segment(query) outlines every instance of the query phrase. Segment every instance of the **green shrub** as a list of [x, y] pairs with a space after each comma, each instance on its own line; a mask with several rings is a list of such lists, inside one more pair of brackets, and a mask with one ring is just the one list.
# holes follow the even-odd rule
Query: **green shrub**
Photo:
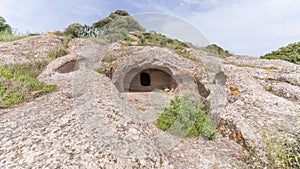
[[41, 82], [37, 80], [37, 77], [41, 72], [47, 64], [47, 62], [40, 62], [42, 63], [19, 64], [9, 65], [5, 65], [0, 67], [0, 83], [1, 81], [0, 88], [0, 107], [3, 108], [25, 101], [31, 100], [33, 98], [38, 96], [31, 94], [35, 91], [41, 91], [37, 93], [43, 93], [43, 94], [55, 91], [58, 89], [55, 85], [48, 85]]
[[263, 56], [260, 57], [263, 59], [279, 59], [288, 61], [296, 64], [300, 64], [300, 42], [296, 43], [290, 44], [288, 46], [284, 47], [281, 48], [276, 51], [274, 51]]
[[74, 23], [70, 25], [69, 25], [64, 32], [65, 34], [71, 36], [73, 38], [78, 38], [79, 32], [82, 26], [82, 25], [78, 23]]
[[106, 25], [112, 22], [114, 20], [110, 17], [105, 17], [107, 18], [102, 19], [97, 22], [96, 21], [93, 25], [94, 28], [100, 28], [100, 29]]
[[209, 110], [209, 106], [197, 100], [192, 98], [192, 95], [186, 95], [182, 97], [176, 96], [171, 101], [170, 107], [166, 107], [163, 112], [160, 116], [157, 121], [157, 127], [165, 131], [168, 131], [173, 134], [183, 137], [194, 137], [200, 135], [207, 139], [213, 139], [216, 135], [216, 130], [210, 118], [205, 115]]
[[123, 40], [128, 36], [129, 32], [136, 31], [145, 31], [145, 29], [141, 27], [141, 25], [132, 17], [128, 14], [128, 12], [120, 10], [118, 10], [115, 12], [110, 14], [109, 16], [94, 23], [92, 27], [95, 29], [99, 30], [97, 33], [97, 38], [99, 38], [108, 43], [117, 42], [115, 41]]

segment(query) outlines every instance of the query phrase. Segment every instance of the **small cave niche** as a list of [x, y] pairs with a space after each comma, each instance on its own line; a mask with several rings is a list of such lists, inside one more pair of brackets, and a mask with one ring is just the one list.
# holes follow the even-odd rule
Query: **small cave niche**
[[163, 90], [167, 88], [171, 90], [171, 89], [175, 89], [178, 87], [178, 83], [176, 81], [170, 74], [163, 70], [159, 69], [145, 69], [134, 74], [132, 79], [125, 83], [129, 83], [127, 85], [125, 84], [125, 88], [124, 91], [127, 92], [150, 92], [156, 90]]
[[150, 86], [151, 82], [151, 79], [149, 74], [144, 72], [143, 71], [140, 75], [140, 82], [142, 86]]
[[57, 70], [58, 73], [63, 73], [61, 74], [68, 73], [72, 72], [76, 70], [75, 65], [76, 67], [76, 60], [73, 60], [69, 61], [60, 66]]

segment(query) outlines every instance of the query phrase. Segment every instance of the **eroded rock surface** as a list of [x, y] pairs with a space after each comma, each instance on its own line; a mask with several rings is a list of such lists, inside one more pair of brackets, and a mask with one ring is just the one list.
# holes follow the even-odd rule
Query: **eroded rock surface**
[[40, 36], [35, 36], [11, 42], [4, 42], [0, 43], [0, 66], [7, 64], [26, 63], [31, 62], [44, 61], [48, 61], [49, 59], [48, 53], [52, 50], [57, 46], [62, 44], [64, 40], [64, 38], [56, 36], [51, 36], [44, 35]]
[[[69, 43], [69, 54], [51, 62], [39, 77], [42, 82], [59, 85], [59, 91], [38, 98], [31, 102], [21, 104], [14, 108], [0, 110], [0, 168], [63, 168], [207, 168], [236, 168], [242, 155], [242, 146], [252, 145], [260, 148], [262, 139], [262, 127], [268, 128], [274, 133], [274, 137], [288, 136], [293, 137], [299, 136], [300, 116], [299, 94], [300, 66], [282, 61], [270, 61], [247, 57], [231, 57], [224, 60], [207, 55], [199, 50], [198, 57], [202, 61], [197, 64], [179, 57], [167, 49], [163, 49], [147, 47], [134, 47], [123, 49], [117, 44], [106, 46], [100, 46], [93, 42], [85, 39], [76, 39]], [[173, 93], [168, 93], [164, 98], [164, 93], [133, 94], [135, 93], [121, 94], [114, 84], [117, 81], [97, 72], [100, 64], [108, 65], [101, 62], [109, 50], [114, 55], [121, 51], [120, 55], [126, 56], [115, 62], [122, 66], [114, 70], [121, 73], [123, 67], [130, 69], [130, 65], [136, 60], [142, 60], [143, 51], [149, 54], [159, 54], [154, 62], [140, 61], [136, 63], [153, 63], [159, 64], [166, 63], [176, 71], [176, 66], [170, 64], [179, 61], [183, 66], [177, 68], [191, 74], [195, 71], [211, 94], [206, 98], [211, 102], [212, 108], [211, 115], [219, 126], [220, 132], [215, 140], [211, 141], [200, 138], [178, 138], [156, 128], [154, 116], [147, 116], [147, 112], [152, 112], [151, 104], [157, 108], [160, 104], [164, 105]], [[126, 52], [137, 52], [140, 54], [127, 59]], [[70, 63], [72, 68], [61, 72], [61, 67]], [[22, 62], [31, 61], [25, 59], [24, 55], [21, 53], [12, 57], [23, 58]], [[56, 41], [58, 46], [61, 42], [58, 37], [47, 37]], [[6, 59], [0, 64], [19, 63]], [[39, 37], [35, 39], [26, 39], [22, 41], [32, 40], [36, 43], [39, 42]], [[145, 97], [157, 99], [150, 103]], [[167, 61], [159, 62], [164, 56]], [[0, 58], [9, 57], [2, 54]], [[166, 57], [174, 56], [176, 60]], [[14, 45], [5, 43], [0, 45]], [[154, 112], [159, 113], [156, 108]]]

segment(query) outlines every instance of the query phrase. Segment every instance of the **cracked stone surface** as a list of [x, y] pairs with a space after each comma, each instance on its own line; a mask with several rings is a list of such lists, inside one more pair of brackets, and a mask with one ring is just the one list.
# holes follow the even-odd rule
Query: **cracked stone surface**
[[[51, 62], [39, 77], [40, 81], [50, 84], [58, 85], [60, 91], [46, 95], [27, 103], [20, 104], [13, 108], [0, 110], [0, 168], [144, 168], [236, 168], [242, 155], [242, 147], [233, 141], [231, 137], [224, 137], [220, 134], [212, 141], [199, 138], [178, 138], [160, 130], [155, 125], [155, 119], [159, 113], [159, 106], [168, 104], [169, 99], [175, 94], [171, 92], [135, 93], [120, 93], [110, 78], [96, 72], [101, 60], [108, 51], [117, 51], [121, 46], [114, 44], [107, 46], [101, 46], [86, 39], [74, 39], [69, 44], [69, 54]], [[216, 123], [220, 120], [228, 122], [229, 128], [223, 129], [230, 132], [230, 125], [241, 134], [247, 143], [259, 148], [263, 148], [262, 139], [262, 127], [270, 129], [275, 137], [299, 137], [300, 125], [299, 85], [300, 81], [300, 66], [283, 61], [276, 60], [272, 61], [244, 56], [238, 56], [222, 59], [207, 55], [201, 51], [197, 51], [197, 56], [202, 62], [198, 71], [207, 70], [207, 74], [202, 75], [206, 86], [211, 92], [207, 98], [212, 104], [211, 116], [215, 118]], [[19, 63], [35, 61], [35, 56], [27, 60], [22, 51], [28, 48], [18, 43], [30, 41], [33, 45], [41, 41], [51, 41], [53, 46], [61, 44], [63, 40], [55, 36], [43, 36], [20, 40], [14, 47], [14, 42], [0, 43], [0, 46], [5, 46], [5, 50], [16, 49], [15, 53], [12, 58], [18, 58], [14, 60], [7, 59], [13, 54], [0, 51], [1, 65], [9, 63]], [[59, 67], [71, 61], [76, 61], [73, 71], [66, 73], [58, 72]], [[125, 49], [130, 52], [152, 51], [148, 46]], [[181, 65], [184, 59], [177, 57], [169, 63]], [[48, 51], [48, 47], [40, 46], [32, 49], [32, 53], [42, 50]], [[165, 49], [157, 49], [159, 54], [170, 53]], [[191, 61], [187, 61], [188, 65], [195, 66]], [[166, 56], [158, 57], [160, 60]], [[129, 63], [135, 63], [131, 59]], [[220, 71], [224, 73], [217, 75]]]
[[[13, 108], [1, 110], [0, 121], [0, 168], [7, 168], [135, 168], [210, 168], [214, 167], [225, 168], [234, 168], [238, 160], [231, 154], [241, 154], [241, 147], [230, 140], [219, 135], [214, 141], [205, 140], [201, 138], [185, 139], [175, 137], [156, 128], [154, 117], [149, 118], [146, 111], [142, 112], [130, 102], [130, 98], [135, 97], [144, 99], [140, 106], [152, 104], [158, 108], [160, 104], [167, 104], [169, 96], [164, 97], [164, 93], [152, 93], [149, 97], [158, 98], [157, 102], [148, 103], [143, 94], [132, 96], [120, 94], [109, 78], [95, 71], [105, 51], [111, 48], [107, 46], [100, 46], [90, 41], [82, 39], [70, 41], [69, 48], [70, 53], [51, 62], [39, 77], [42, 82], [59, 85], [59, 91], [37, 98], [31, 102], [21, 104]], [[76, 60], [74, 72], [60, 73], [57, 70], [62, 64]], [[147, 110], [159, 113], [158, 109], [152, 109], [150, 105]], [[171, 97], [173, 93], [168, 93]]]

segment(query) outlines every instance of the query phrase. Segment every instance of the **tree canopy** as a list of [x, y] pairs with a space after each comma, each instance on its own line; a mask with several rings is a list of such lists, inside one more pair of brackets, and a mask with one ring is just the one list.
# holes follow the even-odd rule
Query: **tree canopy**
[[11, 33], [11, 29], [10, 25], [6, 24], [6, 20], [1, 16], [0, 17], [0, 32], [6, 31], [10, 33]]

